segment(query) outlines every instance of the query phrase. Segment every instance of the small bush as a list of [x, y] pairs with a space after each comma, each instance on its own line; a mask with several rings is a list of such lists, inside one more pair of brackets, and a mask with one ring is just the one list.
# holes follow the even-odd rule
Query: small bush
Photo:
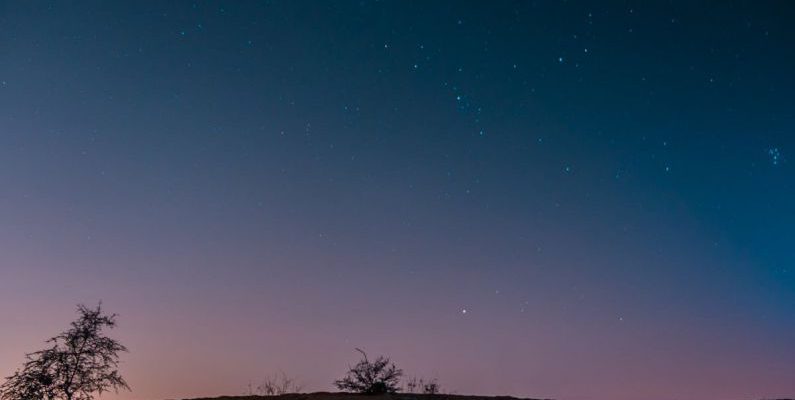
[[397, 368], [388, 358], [381, 356], [370, 362], [365, 352], [357, 348], [356, 350], [363, 354], [363, 358], [354, 367], [350, 368], [345, 377], [333, 383], [339, 389], [345, 391], [367, 394], [397, 393], [400, 379], [402, 375], [402, 370]]
[[255, 387], [251, 384], [249, 384], [247, 394], [249, 395], [274, 396], [300, 392], [303, 388], [303, 386], [297, 383], [296, 379], [289, 376], [283, 372], [281, 372], [271, 376], [267, 376], [260, 384]]
[[406, 393], [411, 393], [411, 394], [415, 393], [415, 392], [420, 385], [418, 379], [415, 377], [411, 377], [413, 378], [408, 379], [406, 383]]
[[415, 393], [430, 394], [432, 395], [441, 393], [441, 388], [436, 378], [431, 379], [427, 379], [421, 378], [413, 377], [408, 379], [406, 383], [406, 392], [414, 394]]
[[422, 385], [422, 390], [424, 394], [436, 394], [440, 393], [440, 387], [436, 379], [435, 378], [426, 382]]

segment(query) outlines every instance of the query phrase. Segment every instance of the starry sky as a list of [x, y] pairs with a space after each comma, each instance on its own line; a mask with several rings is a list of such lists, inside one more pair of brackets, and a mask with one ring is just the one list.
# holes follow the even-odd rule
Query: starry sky
[[790, 2], [531, 2], [355, 1], [207, 2], [5, 1], [0, 4], [0, 371], [4, 377], [73, 318], [76, 303], [97, 304], [121, 315], [114, 335], [131, 349], [121, 368], [134, 390], [105, 399], [150, 400], [243, 393], [247, 384], [279, 370], [297, 377], [308, 390], [328, 390], [358, 355], [353, 347], [389, 356], [411, 376], [437, 377], [444, 390], [470, 394], [505, 394], [574, 400], [741, 399], [795, 395], [795, 45], [795, 8]]

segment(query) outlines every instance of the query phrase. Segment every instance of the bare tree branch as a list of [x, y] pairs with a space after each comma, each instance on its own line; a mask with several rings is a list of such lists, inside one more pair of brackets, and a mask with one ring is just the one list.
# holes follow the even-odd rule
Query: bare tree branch
[[82, 305], [78, 306], [79, 318], [71, 323], [69, 329], [48, 340], [49, 348], [26, 355], [26, 363], [0, 386], [0, 400], [91, 400], [94, 394], [100, 394], [112, 390], [117, 392], [121, 389], [130, 390], [129, 386], [118, 371], [119, 353], [128, 351], [126, 347], [117, 341], [103, 335], [103, 328], [114, 328], [116, 324], [116, 314], [103, 314], [101, 303], [94, 309]]

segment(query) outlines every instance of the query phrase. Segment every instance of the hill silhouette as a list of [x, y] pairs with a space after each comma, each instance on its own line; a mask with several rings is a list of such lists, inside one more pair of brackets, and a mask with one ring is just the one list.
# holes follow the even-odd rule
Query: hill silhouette
[[244, 396], [223, 396], [208, 398], [200, 398], [182, 399], [185, 400], [367, 400], [476, 400], [551, 400], [549, 399], [518, 398], [510, 396], [485, 396], [469, 395], [447, 394], [423, 394], [401, 393], [373, 395], [368, 395], [356, 393], [334, 392], [316, 392], [314, 393], [297, 393], [269, 396], [248, 395]]

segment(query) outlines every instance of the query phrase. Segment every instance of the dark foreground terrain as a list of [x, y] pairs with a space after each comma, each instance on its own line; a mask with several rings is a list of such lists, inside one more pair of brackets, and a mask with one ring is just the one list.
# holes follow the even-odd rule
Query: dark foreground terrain
[[184, 399], [187, 400], [540, 400], [536, 399], [519, 398], [508, 396], [478, 396], [447, 394], [434, 394], [436, 395], [403, 393], [378, 395], [366, 395], [351, 393], [339, 393], [317, 392], [318, 393], [294, 394], [289, 394], [273, 396], [224, 396], [212, 398], [206, 398]]
[[[203, 398], [183, 399], [186, 400], [551, 400], [553, 399], [546, 399], [519, 398], [510, 396], [481, 396], [446, 394], [434, 394], [436, 395], [403, 393], [378, 395], [367, 395], [351, 393], [339, 393], [317, 392], [315, 393], [300, 393], [270, 396], [223, 396], [211, 398]], [[794, 398], [769, 399], [765, 398], [760, 400], [795, 400]]]

